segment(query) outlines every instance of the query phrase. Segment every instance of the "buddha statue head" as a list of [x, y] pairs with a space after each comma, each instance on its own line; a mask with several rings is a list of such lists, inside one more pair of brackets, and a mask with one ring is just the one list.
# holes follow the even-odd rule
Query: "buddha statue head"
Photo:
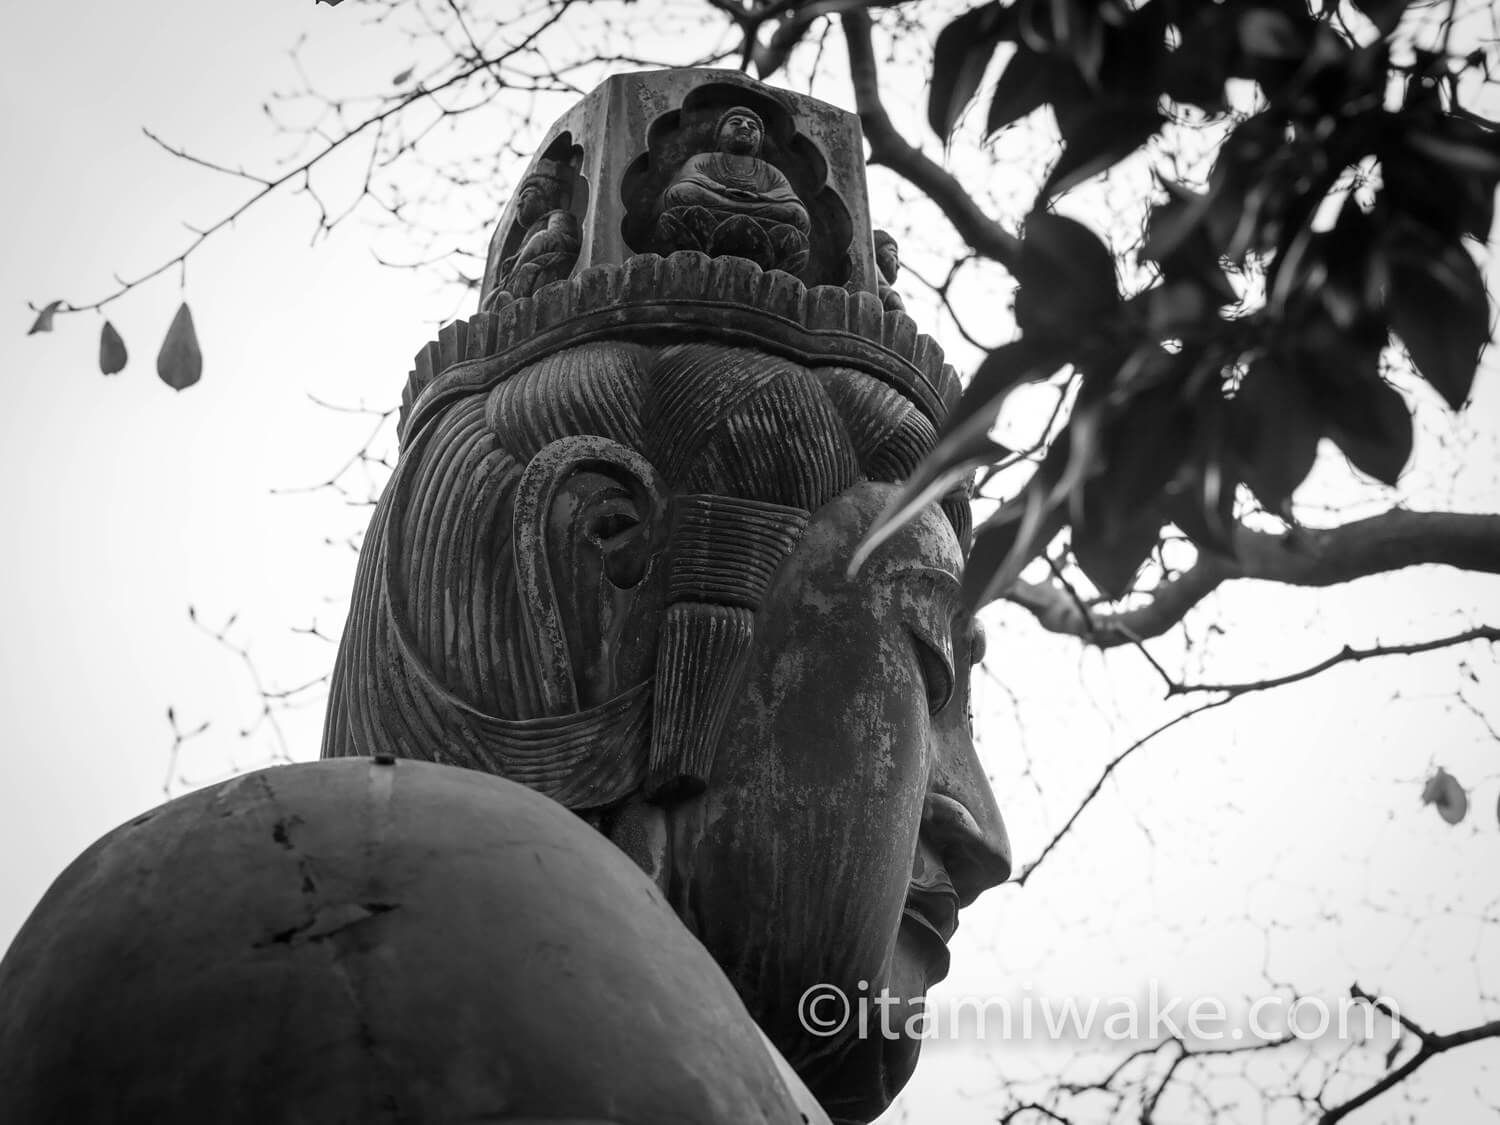
[[522, 182], [516, 194], [516, 219], [523, 228], [530, 228], [552, 211], [569, 207], [573, 178], [570, 168], [554, 160], [540, 159], [533, 170]]
[[736, 106], [726, 111], [717, 121], [714, 132], [717, 151], [746, 156], [759, 156], [765, 133], [765, 125], [760, 116], [752, 110], [742, 106]]
[[[324, 754], [388, 754], [480, 769], [523, 782], [576, 811], [636, 860], [727, 974], [752, 1014], [837, 1121], [873, 1119], [909, 1076], [920, 1044], [904, 1026], [947, 967], [947, 948], [960, 908], [1009, 874], [1006, 834], [969, 736], [968, 685], [976, 634], [957, 597], [970, 516], [962, 494], [931, 505], [851, 573], [853, 551], [934, 439], [942, 402], [897, 355], [809, 325], [875, 315], [874, 339], [895, 339], [911, 321], [879, 310], [875, 295], [816, 290], [743, 261], [682, 254], [592, 271], [506, 311], [512, 339], [492, 356], [458, 363], [424, 389], [405, 425], [402, 456], [368, 532], [334, 683]], [[809, 1028], [798, 999], [818, 985], [850, 998], [891, 996], [895, 1028]]]

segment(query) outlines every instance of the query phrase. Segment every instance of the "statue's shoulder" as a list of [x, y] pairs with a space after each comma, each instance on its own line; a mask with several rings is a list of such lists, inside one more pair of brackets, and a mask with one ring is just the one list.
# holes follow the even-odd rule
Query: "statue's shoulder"
[[710, 151], [691, 154], [683, 162], [678, 169], [673, 178], [678, 179], [690, 174], [713, 174], [718, 164], [718, 154]]
[[[17, 1016], [0, 1029], [0, 1121], [286, 1121], [286, 1088], [299, 1090], [299, 1120], [442, 1121], [478, 1119], [504, 1104], [508, 1119], [797, 1123], [808, 1113], [726, 977], [635, 864], [582, 819], [532, 790], [497, 777], [429, 763], [348, 758], [267, 769], [189, 794], [125, 824], [95, 844], [60, 877], [23, 928], [0, 973], [0, 990]], [[213, 1074], [189, 1092], [142, 1080], [119, 1089], [66, 1079], [94, 1069], [102, 1057], [120, 1074]]]

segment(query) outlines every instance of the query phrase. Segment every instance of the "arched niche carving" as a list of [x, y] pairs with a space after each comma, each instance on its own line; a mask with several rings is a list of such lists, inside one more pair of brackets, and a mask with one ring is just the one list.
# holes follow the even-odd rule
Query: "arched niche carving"
[[715, 130], [723, 114], [737, 106], [750, 109], [762, 119], [764, 134], [760, 157], [783, 175], [807, 211], [811, 228], [809, 254], [805, 265], [794, 273], [807, 285], [844, 285], [851, 276], [850, 250], [853, 239], [853, 224], [847, 204], [828, 183], [829, 163], [815, 143], [797, 130], [795, 119], [785, 104], [770, 94], [738, 83], [716, 82], [698, 86], [684, 97], [681, 106], [654, 119], [647, 133], [647, 150], [632, 162], [623, 176], [620, 191], [624, 212], [620, 230], [625, 245], [635, 253], [660, 252], [698, 247], [664, 247], [657, 242], [656, 229], [662, 196], [687, 161], [696, 154], [713, 152], [716, 144]]
[[[577, 261], [582, 240], [581, 229], [590, 203], [590, 185], [582, 170], [585, 151], [574, 142], [571, 131], [558, 135], [537, 158], [519, 184], [507, 214], [507, 226], [497, 252], [492, 250], [487, 268], [486, 291], [491, 299], [504, 292], [514, 297], [529, 296], [548, 282], [568, 277]], [[527, 204], [532, 194], [541, 202]]]

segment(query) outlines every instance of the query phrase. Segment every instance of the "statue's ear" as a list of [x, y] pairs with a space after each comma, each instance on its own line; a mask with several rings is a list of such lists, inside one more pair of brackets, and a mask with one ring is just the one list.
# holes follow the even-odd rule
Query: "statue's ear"
[[546, 445], [528, 464], [519, 483], [514, 510], [514, 559], [531, 658], [535, 661], [548, 715], [570, 714], [611, 698], [648, 677], [654, 668], [656, 627], [664, 604], [661, 559], [667, 537], [667, 496], [655, 471], [639, 453], [601, 436], [571, 436]]

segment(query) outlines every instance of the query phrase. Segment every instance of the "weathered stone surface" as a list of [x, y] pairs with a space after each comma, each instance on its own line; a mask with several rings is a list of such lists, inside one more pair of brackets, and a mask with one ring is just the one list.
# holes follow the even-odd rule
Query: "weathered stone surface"
[[806, 1120], [738, 997], [652, 884], [621, 852], [554, 802], [511, 782], [424, 763], [344, 760], [263, 770], [180, 798], [126, 824], [90, 848], [53, 884], [0, 967], [0, 1121], [16, 1124], [150, 1122], [154, 1125], [576, 1121], [620, 1125], [793, 1125]]
[[936, 347], [873, 293], [814, 286], [742, 260], [682, 252], [589, 270], [596, 300], [549, 327], [533, 309], [577, 282], [505, 306], [497, 351], [437, 373], [417, 391], [404, 424], [402, 460], [372, 522], [335, 682], [324, 754], [404, 754], [519, 778], [586, 816], [653, 877], [677, 913], [723, 967], [758, 1023], [839, 1121], [874, 1118], [909, 1076], [919, 1044], [906, 1037], [813, 1036], [798, 1019], [797, 1000], [813, 985], [834, 985], [850, 997], [890, 995], [906, 1021], [929, 986], [942, 978], [958, 908], [1009, 872], [1004, 829], [969, 740], [967, 695], [972, 623], [958, 614], [958, 576], [970, 527], [962, 494], [935, 505], [851, 576], [852, 551], [887, 501], [932, 445], [957, 385]]
[[876, 1116], [911, 1074], [920, 1044], [904, 1036], [859, 1038], [853, 1026], [828, 1039], [809, 1034], [799, 1019], [797, 1001], [813, 984], [834, 985], [850, 998], [890, 995], [902, 1020], [948, 969], [947, 944], [961, 907], [1009, 874], [1009, 856], [1003, 826], [971, 741], [967, 710], [973, 630], [957, 612], [958, 541], [951, 524], [935, 505], [880, 549], [855, 577], [847, 574], [851, 551], [895, 490], [884, 482], [864, 481], [819, 508], [768, 589], [756, 619], [756, 644], [703, 797], [667, 812], [675, 870], [688, 887], [671, 900], [731, 979], [757, 1020], [837, 1120], [864, 1121]]

